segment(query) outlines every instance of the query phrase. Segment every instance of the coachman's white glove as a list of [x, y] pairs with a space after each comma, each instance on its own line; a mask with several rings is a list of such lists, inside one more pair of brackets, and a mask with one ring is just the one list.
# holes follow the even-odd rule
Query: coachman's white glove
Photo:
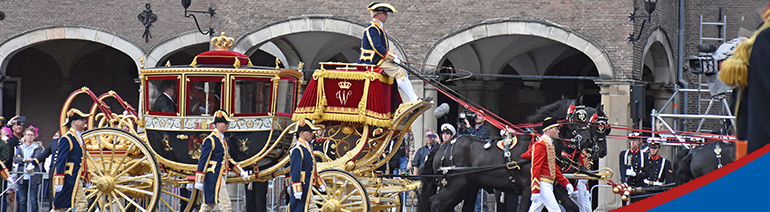
[[63, 185], [55, 185], [54, 187], [54, 191], [57, 192], [61, 192], [63, 189]]
[[187, 190], [192, 191], [194, 190], [193, 183], [187, 183], [185, 186], [185, 187]]
[[293, 194], [294, 198], [298, 200], [301, 199], [303, 192], [299, 191], [298, 192], [294, 192]]
[[17, 189], [17, 185], [13, 176], [9, 176], [6, 180], [8, 181], [8, 183], [9, 189], [8, 187], [8, 192], [15, 192]]
[[320, 192], [325, 192], [326, 190], [326, 189], [325, 185], [321, 184], [318, 189]]
[[568, 195], [572, 196], [575, 190], [574, 189], [573, 185], [570, 183], [571, 184], [567, 184], [566, 187]]
[[196, 182], [194, 186], [194, 188], [199, 190], [203, 190], [203, 183], [201, 182]]
[[34, 169], [35, 167], [32, 163], [28, 163], [26, 167], [26, 169], [27, 173], [31, 174], [34, 173]]
[[626, 171], [626, 175], [629, 176], [635, 177], [636, 175], [636, 173], [632, 168], [628, 168]]
[[393, 62], [399, 64], [403, 63], [402, 62], [398, 57], [394, 57]]
[[249, 175], [246, 171], [242, 171], [241, 170], [240, 175], [243, 179], [243, 180], [247, 180], [249, 176]]

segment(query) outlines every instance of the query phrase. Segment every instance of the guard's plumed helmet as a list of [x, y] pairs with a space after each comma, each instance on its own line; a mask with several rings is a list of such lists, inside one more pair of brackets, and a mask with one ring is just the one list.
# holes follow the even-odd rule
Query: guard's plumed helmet
[[373, 16], [377, 14], [377, 13], [384, 12], [397, 13], [397, 11], [394, 6], [390, 5], [392, 4], [377, 2], [371, 2], [367, 8], [368, 10], [370, 15]]

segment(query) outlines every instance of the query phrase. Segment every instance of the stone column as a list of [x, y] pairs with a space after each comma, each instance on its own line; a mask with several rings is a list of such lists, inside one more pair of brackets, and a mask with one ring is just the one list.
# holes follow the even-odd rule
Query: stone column
[[[631, 81], [597, 81], [596, 83], [600, 88], [600, 94], [603, 96], [601, 101], [604, 106], [604, 111], [609, 119], [609, 124], [615, 126], [632, 126], [632, 121], [630, 118], [630, 91]], [[620, 182], [619, 175], [619, 165], [618, 156], [621, 151], [628, 148], [628, 142], [624, 139], [607, 139], [607, 156], [599, 160], [599, 168], [607, 167], [611, 168], [615, 173], [611, 180], [616, 183]], [[605, 208], [608, 210], [614, 209], [621, 205], [616, 199], [620, 200], [617, 194], [612, 193], [611, 189], [599, 188], [599, 193], [598, 200], [599, 204], [598, 209]], [[611, 134], [617, 136], [626, 136], [629, 132], [625, 130], [612, 130]], [[608, 185], [604, 182], [600, 181], [600, 185]]]

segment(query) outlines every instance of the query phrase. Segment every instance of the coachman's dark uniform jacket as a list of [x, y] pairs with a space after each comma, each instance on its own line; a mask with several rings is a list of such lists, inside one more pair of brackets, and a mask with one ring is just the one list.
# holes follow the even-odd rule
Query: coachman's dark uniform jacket
[[292, 182], [292, 189], [291, 194], [300, 191], [302, 192], [302, 198], [298, 199], [290, 197], [289, 207], [291, 212], [299, 212], [308, 211], [309, 203], [312, 191], [310, 186], [320, 186], [321, 181], [318, 175], [312, 150], [308, 145], [308, 143], [300, 138], [292, 147], [290, 153], [290, 174]]
[[226, 139], [215, 129], [209, 136], [204, 139], [201, 149], [201, 154], [196, 173], [196, 182], [202, 182], [204, 185], [203, 191], [205, 204], [218, 204], [218, 196], [222, 179], [223, 180], [227, 180], [224, 178], [229, 168], [237, 173], [241, 173], [243, 170], [229, 155]]
[[58, 151], [55, 158], [53, 185], [63, 185], [63, 190], [54, 194], [53, 208], [70, 208], [74, 205], [76, 193], [79, 186], [77, 185], [81, 179], [85, 179], [87, 172], [85, 171], [85, 167], [81, 168], [81, 164], [83, 160], [83, 153], [85, 152], [82, 145], [82, 139], [75, 130], [71, 129], [59, 140]]
[[367, 64], [379, 65], [383, 62], [385, 58], [389, 57], [388, 54], [394, 54], [389, 51], [389, 44], [387, 39], [387, 35], [380, 24], [380, 22], [376, 20], [372, 20], [366, 29], [364, 33], [362, 41], [361, 54], [358, 63]]
[[[643, 180], [644, 178], [639, 175], [643, 172], [645, 166], [648, 159], [646, 152], [638, 149], [633, 150], [629, 149], [624, 151], [620, 152], [619, 159], [620, 164], [619, 166], [619, 170], [621, 177], [621, 181], [626, 183], [630, 186], [634, 186], [636, 187], [644, 185]], [[630, 168], [636, 172], [637, 176], [626, 176], [626, 170]]]
[[641, 177], [643, 179], [643, 183], [648, 186], [661, 186], [673, 182], [672, 171], [672, 163], [668, 160], [658, 155], [654, 157], [648, 157], [648, 160]]

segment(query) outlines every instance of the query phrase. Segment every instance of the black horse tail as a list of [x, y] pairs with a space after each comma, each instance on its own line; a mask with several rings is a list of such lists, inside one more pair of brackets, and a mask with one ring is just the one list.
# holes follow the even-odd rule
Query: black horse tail
[[[417, 212], [431, 212], [431, 204], [430, 200], [432, 196], [436, 194], [437, 190], [437, 185], [436, 178], [430, 177], [423, 177], [422, 180], [422, 184], [419, 190], [418, 195], [418, 199]], [[424, 164], [422, 168], [420, 168], [418, 174], [422, 176], [434, 175], [433, 161], [437, 151], [431, 151], [428, 155], [427, 160], [422, 164]], [[434, 148], [435, 150], [439, 148]]]

